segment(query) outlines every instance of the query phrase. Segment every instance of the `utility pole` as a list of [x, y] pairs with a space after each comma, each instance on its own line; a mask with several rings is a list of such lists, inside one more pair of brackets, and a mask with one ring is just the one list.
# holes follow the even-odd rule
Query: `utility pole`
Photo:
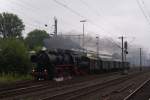
[[83, 52], [84, 50], [84, 34], [85, 36], [84, 28], [84, 22], [85, 24], [86, 20], [80, 20], [82, 21], [79, 21], [83, 23], [83, 37], [82, 42]]
[[54, 36], [57, 36], [57, 19], [58, 18], [54, 17], [54, 28], [55, 26], [54, 31]]
[[97, 47], [97, 60], [99, 57], [99, 36], [96, 37], [97, 41], [96, 43]]
[[140, 47], [140, 71], [142, 71], [142, 49]]
[[121, 46], [122, 52], [122, 62], [123, 74], [124, 72], [124, 37], [122, 36], [118, 38], [121, 39], [122, 43], [122, 48]]
[[[96, 36], [97, 42], [96, 41], [97, 49], [97, 59], [98, 61], [99, 57], [99, 36]], [[99, 62], [97, 61], [97, 64], [96, 62], [97, 66], [96, 64], [97, 68], [99, 64], [98, 65]]]

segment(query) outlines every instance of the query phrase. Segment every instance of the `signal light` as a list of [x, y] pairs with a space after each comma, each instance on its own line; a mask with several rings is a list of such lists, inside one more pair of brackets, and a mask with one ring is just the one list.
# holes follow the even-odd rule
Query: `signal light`
[[34, 68], [32, 71], [33, 72], [35, 72]]

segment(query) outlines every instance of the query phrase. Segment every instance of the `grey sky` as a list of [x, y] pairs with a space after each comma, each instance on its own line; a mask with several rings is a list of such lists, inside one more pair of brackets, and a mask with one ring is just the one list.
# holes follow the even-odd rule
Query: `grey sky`
[[[133, 43], [141, 45], [145, 47], [146, 48], [150, 49], [150, 44], [149, 46], [150, 38], [150, 25], [143, 15], [137, 3], [137, 0], [56, 0], [66, 5], [72, 9], [77, 12], [82, 16], [84, 16], [84, 18], [78, 16], [62, 6], [56, 3], [55, 0], [0, 0], [0, 12], [11, 12], [17, 14], [21, 18], [22, 18], [26, 25], [26, 29], [24, 32], [24, 36], [28, 32], [36, 28], [44, 29], [48, 31], [48, 32], [52, 32], [53, 26], [53, 17], [56, 16], [58, 20], [58, 31], [62, 33], [76, 31], [74, 32], [81, 33], [82, 31], [82, 25], [79, 20], [86, 19], [87, 19], [85, 26], [86, 33], [94, 35], [99, 34], [100, 37], [106, 36], [111, 37], [118, 41], [119, 41], [118, 37], [122, 35], [126, 35], [125, 36], [128, 41], [132, 41], [133, 37], [135, 39]], [[148, 17], [149, 14], [150, 16], [150, 0], [138, 0], [143, 8]], [[48, 28], [44, 27], [44, 24], [49, 24]]]

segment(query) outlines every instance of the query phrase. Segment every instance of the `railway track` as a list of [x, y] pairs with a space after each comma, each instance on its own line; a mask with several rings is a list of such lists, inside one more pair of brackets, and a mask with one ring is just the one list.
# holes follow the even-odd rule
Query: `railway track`
[[[106, 76], [111, 76], [114, 74], [104, 75], [101, 76], [104, 77], [105, 75], [105, 78], [104, 82], [100, 81], [102, 79], [97, 78], [92, 80], [93, 81], [83, 81], [79, 83], [80, 82], [73, 84], [68, 84], [64, 86], [58, 87], [53, 87], [52, 89], [52, 86], [46, 83], [42, 84], [37, 84], [30, 87], [24, 87], [11, 90], [5, 91], [0, 92], [0, 98], [2, 98], [2, 100], [12, 100], [12, 98], [21, 98], [21, 99], [22, 100], [27, 100], [22, 98], [29, 97], [34, 97], [28, 100], [62, 100], [62, 97], [65, 100], [71, 100], [79, 98], [81, 96], [87, 95], [95, 91], [97, 91], [101, 89], [103, 89], [107, 87], [121, 83], [127, 80], [136, 76], [140, 75], [137, 71], [136, 73], [124, 76], [118, 77], [116, 77], [120, 75], [116, 75], [114, 79], [109, 79], [107, 80]], [[39, 92], [39, 93], [37, 92], [38, 90]], [[43, 85], [46, 84], [48, 85]]]
[[[61, 82], [57, 83], [59, 82], [46, 81], [34, 82], [36, 81], [23, 82], [20, 84], [18, 83], [13, 86], [6, 87], [2, 88], [0, 88], [0, 98], [6, 98], [15, 96], [19, 95], [23, 95], [26, 94], [31, 93], [42, 90], [47, 90], [45, 89], [51, 88], [51, 91], [57, 90], [58, 92], [58, 90], [68, 88], [72, 86], [72, 85], [77, 86], [86, 84], [88, 81], [86, 80], [81, 81], [76, 83], [71, 84], [70, 82], [70, 86], [68, 82], [68, 84], [64, 84], [67, 82]], [[106, 74], [99, 76], [94, 77], [92, 80], [95, 81], [93, 80], [97, 81], [100, 77], [107, 77], [113, 75], [115, 75], [119, 74], [115, 72], [115, 73]]]
[[27, 87], [34, 85], [40, 84], [44, 83], [41, 81], [27, 80], [29, 81], [24, 81], [18, 82], [11, 84], [1, 85], [0, 88], [0, 92], [7, 91], [11, 90], [16, 89]]
[[[45, 82], [47, 81], [37, 81], [31, 80], [26, 80], [28, 81], [24, 81], [13, 83], [14, 84], [9, 84], [3, 85], [5, 84], [1, 85], [0, 86], [0, 93], [5, 91], [12, 92], [10, 91], [14, 92], [16, 90], [24, 90], [25, 88], [29, 88], [30, 86], [33, 87], [40, 86], [40, 84], [41, 84], [45, 85], [42, 83], [47, 83]], [[116, 74], [120, 73], [119, 72], [115, 72], [113, 73], [109, 73], [100, 75], [97, 77], [95, 78], [94, 76], [95, 80], [96, 78], [105, 77]], [[49, 84], [54, 83], [52, 84], [56, 84], [56, 83], [48, 81], [47, 82], [50, 82], [49, 83]], [[60, 82], [62, 85], [63, 83], [62, 81], [62, 83]], [[84, 81], [86, 81], [85, 79]], [[34, 86], [35, 85], [37, 86]]]
[[149, 100], [150, 98], [150, 79], [149, 79], [145, 81], [137, 88], [137, 89], [130, 94], [123, 99], [125, 100]]
[[77, 100], [82, 96], [83, 96], [87, 95], [96, 91], [98, 91], [105, 88], [109, 87], [113, 85], [119, 84], [125, 81], [138, 75], [140, 74], [132, 74], [134, 75], [130, 75], [126, 76], [111, 80], [101, 83], [98, 83], [87, 86], [82, 87], [78, 88], [74, 88], [67, 91], [64, 91], [60, 93], [52, 95], [47, 96], [49, 97], [42, 98], [42, 100], [75, 100], [73, 99]]

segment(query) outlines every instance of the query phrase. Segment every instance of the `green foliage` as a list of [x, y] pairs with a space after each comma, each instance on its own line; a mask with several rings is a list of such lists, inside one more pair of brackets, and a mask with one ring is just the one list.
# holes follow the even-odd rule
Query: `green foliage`
[[28, 35], [25, 40], [27, 45], [28, 45], [30, 49], [33, 49], [37, 51], [43, 47], [44, 45], [43, 39], [44, 41], [44, 39], [49, 37], [48, 33], [46, 31], [42, 30], [35, 29], [37, 30], [34, 30], [29, 33], [28, 34]]
[[28, 58], [28, 53], [27, 49], [24, 44], [21, 40], [10, 38], [12, 39], [4, 39], [0, 41], [0, 60], [1, 58], [0, 63], [0, 70], [1, 74], [3, 72], [7, 74], [7, 73], [11, 73], [26, 74], [29, 70], [31, 66], [30, 65], [29, 56]]
[[20, 19], [19, 18], [17, 15], [9, 13], [0, 13], [0, 36], [1, 34], [3, 38], [13, 37], [17, 38], [15, 37], [22, 37], [21, 31], [22, 32], [23, 31], [25, 26], [23, 24], [22, 20]]
[[0, 75], [0, 84], [10, 84], [17, 81], [30, 80], [32, 80], [32, 76], [28, 74], [26, 75], [22, 75], [11, 73], [8, 74], [2, 73]]

